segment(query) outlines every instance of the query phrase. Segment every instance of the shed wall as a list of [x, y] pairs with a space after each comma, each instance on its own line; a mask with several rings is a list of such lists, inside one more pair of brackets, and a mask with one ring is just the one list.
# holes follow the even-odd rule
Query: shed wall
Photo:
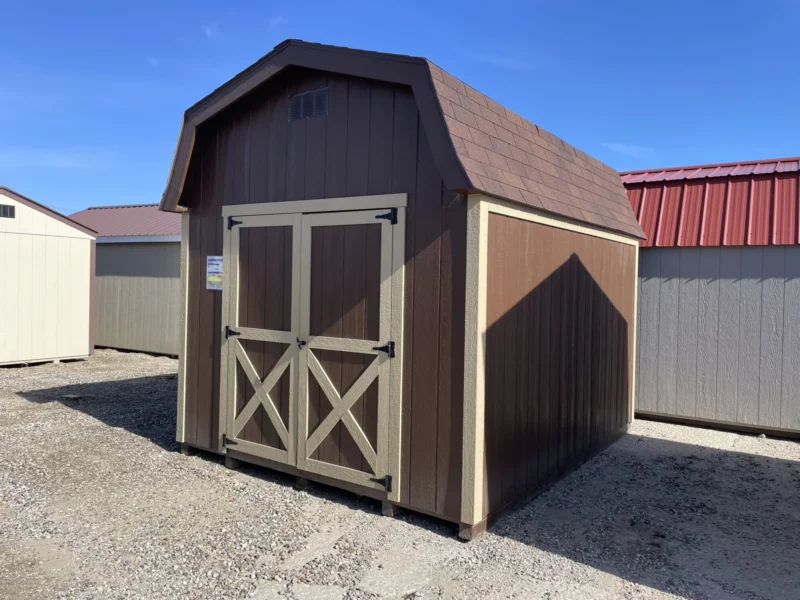
[[800, 259], [800, 247], [792, 246], [758, 247], [656, 248], [641, 250], [639, 284], [639, 325], [636, 410], [640, 413], [753, 427], [782, 429], [800, 433]]
[[[317, 199], [391, 193], [408, 193], [406, 233], [402, 463], [402, 504], [458, 521], [460, 512], [463, 387], [463, 363], [466, 201], [445, 188], [435, 167], [411, 89], [403, 87], [308, 70], [291, 69], [199, 130], [181, 204], [190, 208], [189, 279], [187, 322], [185, 442], [203, 448], [218, 449], [219, 361], [222, 294], [205, 290], [205, 256], [222, 254], [222, 228], [221, 209], [222, 205]], [[329, 92], [329, 116], [287, 123], [287, 95], [328, 86]]]
[[180, 269], [180, 243], [116, 243], [98, 244], [96, 263], [96, 345], [129, 350], [177, 355], [179, 351]]
[[633, 370], [634, 308], [636, 246], [621, 243], [490, 213], [488, 224], [486, 365], [485, 378], [485, 454], [484, 517], [520, 500], [614, 441], [625, 429], [629, 421]]
[[89, 356], [91, 352], [90, 325], [92, 273], [91, 268], [93, 237], [5, 195], [0, 193], [0, 203], [15, 206], [16, 219], [0, 218], [0, 262], [3, 266], [3, 283], [0, 289], [0, 304], [3, 308], [3, 317], [0, 321], [0, 364], [10, 364]]

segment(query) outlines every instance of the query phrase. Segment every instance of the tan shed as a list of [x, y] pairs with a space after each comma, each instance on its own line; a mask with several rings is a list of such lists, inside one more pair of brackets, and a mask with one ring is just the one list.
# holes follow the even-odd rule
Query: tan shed
[[[461, 524], [460, 535], [469, 539], [502, 510], [535, 493], [625, 432], [631, 417], [637, 241], [642, 235], [616, 172], [503, 107], [422, 58], [383, 54], [288, 40], [186, 112], [161, 210], [183, 211], [182, 263], [184, 338], [179, 374], [178, 439], [185, 446], [225, 453], [229, 464], [244, 460], [381, 499], [388, 513], [398, 505]], [[218, 257], [222, 257], [222, 285], [217, 287]]]
[[96, 294], [95, 324], [97, 346], [159, 354], [177, 355], [180, 347], [180, 245], [181, 215], [159, 211], [157, 204], [90, 207], [74, 214], [70, 218], [97, 231]]
[[8, 188], [0, 187], [0, 261], [3, 281], [0, 290], [0, 301], [3, 317], [0, 321], [0, 365], [22, 364], [88, 357], [93, 351], [93, 324], [95, 237], [94, 231]]

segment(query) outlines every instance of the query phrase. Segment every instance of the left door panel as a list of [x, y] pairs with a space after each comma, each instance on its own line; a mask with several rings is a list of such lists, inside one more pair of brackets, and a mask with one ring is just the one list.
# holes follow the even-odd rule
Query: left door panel
[[223, 321], [222, 369], [220, 397], [225, 405], [221, 411], [220, 431], [225, 433], [223, 450], [231, 449], [293, 466], [296, 461], [296, 403], [291, 401], [296, 394], [298, 367], [298, 344], [300, 312], [299, 299], [300, 286], [298, 258], [300, 254], [300, 214], [235, 217], [231, 227], [226, 223], [224, 246]]

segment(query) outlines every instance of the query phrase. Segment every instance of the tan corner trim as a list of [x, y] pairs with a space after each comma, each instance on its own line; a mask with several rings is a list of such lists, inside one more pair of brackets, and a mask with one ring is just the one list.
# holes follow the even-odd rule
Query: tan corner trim
[[176, 440], [181, 443], [185, 442], [186, 365], [187, 339], [187, 327], [188, 321], [187, 317], [189, 284], [188, 280], [189, 274], [189, 255], [190, 217], [189, 212], [183, 212], [181, 216], [181, 239], [180, 262], [181, 284], [180, 329], [180, 342], [178, 376], [177, 419], [176, 430]]
[[485, 196], [474, 194], [468, 196], [467, 217], [466, 281], [465, 322], [463, 448], [461, 522], [471, 525], [478, 523], [483, 519], [484, 456], [485, 372], [485, 351], [488, 247], [487, 230], [489, 203], [484, 201]]
[[406, 209], [399, 206], [397, 213], [397, 223], [392, 229], [392, 264], [391, 317], [391, 337], [398, 349], [396, 356], [390, 363], [391, 376], [389, 410], [389, 430], [388, 473], [393, 475], [396, 482], [387, 499], [400, 503], [402, 486], [407, 484], [402, 479], [401, 459], [402, 455], [402, 427], [403, 367], [404, 345], [403, 335], [404, 327], [404, 289]]
[[527, 207], [482, 194], [477, 194], [489, 207], [489, 212], [516, 218], [586, 235], [630, 245], [639, 245], [639, 239], [610, 231], [549, 213], [531, 207]]
[[249, 204], [239, 204], [222, 206], [222, 217], [233, 216], [264, 215], [295, 213], [326, 212], [377, 209], [407, 206], [407, 194], [391, 194], [296, 201]]
[[636, 397], [636, 383], [637, 361], [638, 349], [637, 344], [638, 322], [639, 317], [638, 308], [639, 274], [639, 257], [641, 251], [637, 244], [635, 251], [634, 258], [635, 263], [634, 270], [633, 327], [633, 357], [632, 364], [631, 385], [629, 422], [634, 421]]

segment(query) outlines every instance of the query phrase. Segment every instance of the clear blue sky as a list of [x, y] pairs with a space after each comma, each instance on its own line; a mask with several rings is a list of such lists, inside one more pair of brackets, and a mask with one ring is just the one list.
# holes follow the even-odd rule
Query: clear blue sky
[[240, 2], [236, 1], [40, 2], [6, 2], [0, 13], [0, 183], [68, 214], [90, 205], [158, 202], [166, 179], [183, 110], [267, 52], [277, 43], [289, 37], [334, 44], [425, 56], [483, 92], [587, 152], [620, 170], [800, 154], [800, 2], [792, 0], [694, 2], [492, 1], [453, 0], [416, 2]]

